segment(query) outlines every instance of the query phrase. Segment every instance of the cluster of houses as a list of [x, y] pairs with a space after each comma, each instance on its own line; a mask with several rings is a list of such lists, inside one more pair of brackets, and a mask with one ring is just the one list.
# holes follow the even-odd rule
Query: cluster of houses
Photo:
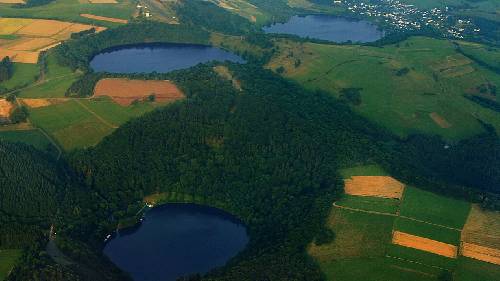
[[353, 13], [370, 17], [378, 18], [394, 28], [398, 30], [418, 30], [425, 27], [431, 27], [442, 32], [446, 36], [454, 38], [464, 38], [464, 36], [480, 32], [480, 29], [474, 25], [470, 19], [460, 18], [454, 15], [452, 19], [450, 13], [451, 7], [437, 8], [426, 10], [420, 9], [414, 5], [402, 3], [398, 0], [379, 0], [376, 4], [366, 0], [335, 0], [334, 4], [344, 6]]

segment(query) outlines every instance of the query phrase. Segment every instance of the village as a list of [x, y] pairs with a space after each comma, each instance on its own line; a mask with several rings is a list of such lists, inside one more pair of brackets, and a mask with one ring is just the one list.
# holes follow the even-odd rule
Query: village
[[414, 5], [403, 3], [397, 0], [387, 0], [373, 1], [374, 3], [361, 0], [336, 0], [333, 5], [340, 5], [344, 6], [352, 13], [363, 17], [374, 18], [382, 21], [387, 25], [396, 30], [403, 31], [412, 31], [430, 28], [438, 31], [448, 38], [462, 39], [480, 32], [479, 28], [473, 24], [471, 20], [467, 18], [462, 18], [455, 15], [451, 16], [452, 8], [447, 6], [443, 9], [434, 8], [429, 10], [420, 9]]

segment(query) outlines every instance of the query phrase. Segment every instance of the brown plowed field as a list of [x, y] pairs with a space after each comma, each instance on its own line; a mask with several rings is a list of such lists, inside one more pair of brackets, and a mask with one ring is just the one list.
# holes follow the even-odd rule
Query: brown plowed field
[[429, 115], [434, 122], [439, 126], [444, 129], [449, 128], [452, 126], [449, 122], [437, 113], [435, 112], [431, 113]]
[[392, 243], [398, 245], [402, 246], [416, 249], [447, 257], [452, 258], [457, 258], [457, 247], [453, 245], [448, 244], [434, 240], [413, 235], [397, 231], [394, 231], [393, 236]]
[[354, 176], [349, 179], [345, 179], [345, 193], [350, 195], [379, 197], [386, 198], [390, 198], [401, 199], [404, 189], [404, 184], [391, 177], [387, 176]]
[[469, 243], [463, 241], [461, 248], [461, 253], [463, 256], [490, 263], [500, 265], [500, 250]]
[[103, 96], [109, 96], [117, 103], [124, 106], [128, 106], [135, 100], [142, 100], [148, 97], [149, 95], [154, 94], [157, 102], [166, 102], [178, 100], [184, 98], [184, 94], [178, 89], [176, 85], [169, 81], [145, 80], [132, 80], [116, 78], [104, 79], [98, 82], [94, 90], [94, 97]]
[[80, 14], [80, 16], [91, 19], [103, 21], [113, 22], [117, 23], [121, 23], [125, 24], [128, 23], [128, 20], [121, 19], [108, 17], [100, 16], [89, 14]]
[[13, 105], [9, 102], [4, 99], [0, 99], [0, 118], [9, 118], [10, 116], [10, 114], [13, 108]]

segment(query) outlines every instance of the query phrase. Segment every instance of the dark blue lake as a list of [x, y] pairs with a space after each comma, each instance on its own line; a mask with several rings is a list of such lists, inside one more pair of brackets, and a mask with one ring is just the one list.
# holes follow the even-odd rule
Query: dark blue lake
[[371, 42], [379, 40], [384, 36], [384, 32], [379, 30], [377, 26], [367, 21], [350, 19], [341, 17], [325, 15], [308, 15], [306, 16], [293, 16], [285, 23], [277, 23], [263, 28], [266, 33], [273, 33], [297, 35], [301, 37], [324, 40], [340, 43], [349, 41], [356, 42]]
[[222, 266], [239, 252], [244, 249], [249, 239], [244, 225], [234, 217], [222, 211], [213, 208], [190, 204], [168, 204], [148, 211], [142, 224], [136, 228], [123, 231], [107, 243], [103, 252], [122, 270], [129, 273], [135, 281], [173, 281], [182, 276], [197, 273], [205, 273], [214, 268]]
[[201, 63], [206, 63], [212, 61], [218, 61], [222, 62], [227, 61], [242, 63], [246, 62], [242, 58], [235, 54], [215, 47], [189, 44], [141, 44], [137, 45], [123, 46], [109, 49], [97, 55], [91, 60], [90, 65], [93, 70], [97, 72], [124, 73], [150, 73], [155, 71], [159, 73], [164, 73], [172, 71], [191, 67]]

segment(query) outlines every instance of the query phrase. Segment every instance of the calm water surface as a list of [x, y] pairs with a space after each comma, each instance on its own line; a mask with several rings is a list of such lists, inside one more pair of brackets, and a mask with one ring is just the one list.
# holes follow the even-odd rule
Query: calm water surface
[[235, 54], [218, 48], [208, 46], [188, 44], [142, 44], [140, 45], [124, 46], [110, 49], [97, 55], [91, 60], [90, 65], [93, 70], [97, 72], [124, 73], [150, 73], [155, 71], [160, 73], [164, 73], [176, 70], [188, 68], [196, 65], [200, 63], [206, 63], [212, 61], [230, 61], [240, 63], [244, 63], [243, 59]]
[[232, 216], [217, 209], [191, 204], [168, 204], [154, 209], [146, 213], [145, 219], [140, 226], [127, 231], [124, 235], [123, 231], [107, 243], [104, 252], [117, 266], [132, 276], [135, 281], [172, 281], [181, 276], [197, 273], [205, 273], [216, 267], [222, 266], [244, 248], [248, 242], [248, 238], [245, 226]]
[[355, 42], [372, 42], [382, 38], [384, 36], [384, 32], [378, 29], [377, 26], [367, 21], [347, 19], [347, 18], [325, 15], [309, 15], [305, 16], [293, 16], [287, 23], [277, 23], [263, 29], [267, 33], [273, 33], [290, 34], [299, 36], [305, 38], [307, 37], [315, 39], [326, 40], [339, 43], [350, 41]]

